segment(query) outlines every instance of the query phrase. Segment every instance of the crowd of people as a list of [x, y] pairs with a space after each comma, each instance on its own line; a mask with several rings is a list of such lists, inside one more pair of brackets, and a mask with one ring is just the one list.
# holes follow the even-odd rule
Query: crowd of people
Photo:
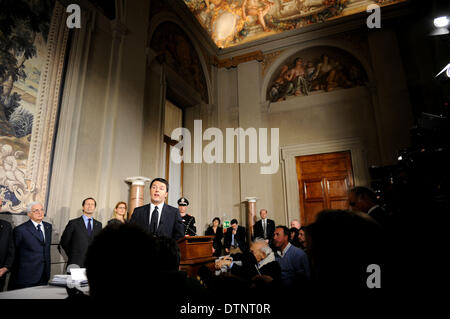
[[[254, 224], [251, 243], [247, 241], [247, 229], [233, 219], [229, 228], [225, 230], [217, 216], [204, 234], [214, 236], [211, 255], [217, 257], [214, 268], [201, 266], [195, 279], [180, 270], [180, 251], [176, 240], [187, 235], [198, 235], [195, 225], [195, 218], [185, 211], [190, 202], [183, 196], [178, 202], [178, 209], [165, 204], [169, 186], [166, 180], [157, 177], [150, 185], [151, 203], [135, 209], [131, 217], [127, 220], [127, 204], [120, 201], [114, 208], [113, 217], [105, 228], [93, 216], [96, 206], [95, 198], [86, 198], [82, 203], [82, 216], [69, 221], [61, 237], [60, 252], [67, 255], [67, 268], [73, 265], [86, 268], [90, 292], [89, 297], [72, 291], [69, 298], [76, 300], [90, 300], [109, 301], [120, 295], [121, 300], [148, 301], [150, 294], [157, 294], [153, 302], [167, 302], [179, 304], [186, 301], [215, 303], [219, 300], [266, 300], [278, 296], [277, 291], [287, 298], [305, 298], [306, 294], [321, 291], [329, 292], [341, 289], [370, 292], [374, 282], [379, 285], [379, 278], [369, 279], [368, 266], [375, 265], [383, 269], [388, 266], [386, 242], [389, 226], [389, 213], [377, 204], [377, 198], [370, 189], [363, 187], [353, 188], [349, 194], [350, 210], [325, 210], [317, 214], [316, 221], [306, 226], [301, 226], [299, 220], [292, 220], [289, 228], [284, 225], [276, 225], [265, 208], [260, 210], [260, 219]], [[8, 290], [47, 284], [50, 278], [50, 247], [52, 231], [52, 225], [43, 221], [44, 211], [42, 204], [34, 202], [28, 206], [29, 221], [12, 229], [5, 221], [0, 224], [2, 229], [0, 263], [0, 278], [3, 289], [5, 274], [11, 271]]]

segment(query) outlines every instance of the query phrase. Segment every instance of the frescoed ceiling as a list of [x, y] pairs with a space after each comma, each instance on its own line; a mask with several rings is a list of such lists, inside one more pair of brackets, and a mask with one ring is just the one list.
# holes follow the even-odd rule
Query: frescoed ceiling
[[396, 4], [408, 0], [182, 0], [207, 32], [219, 48], [225, 48], [266, 37], [286, 31], [301, 28], [305, 26], [366, 11], [368, 5], [376, 4], [381, 7]]

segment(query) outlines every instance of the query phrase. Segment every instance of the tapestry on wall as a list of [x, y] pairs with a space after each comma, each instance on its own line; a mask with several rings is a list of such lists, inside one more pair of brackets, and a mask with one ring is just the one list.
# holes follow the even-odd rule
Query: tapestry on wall
[[294, 56], [285, 61], [275, 73], [268, 87], [267, 95], [267, 99], [273, 102], [281, 101], [298, 96], [304, 96], [318, 94], [340, 89], [346, 89], [365, 85], [367, 82], [367, 75], [363, 67], [357, 59], [345, 51], [339, 48], [323, 46], [319, 46], [306, 49], [301, 51]]
[[2, 1], [0, 11], [8, 13], [0, 16], [0, 198], [3, 204], [2, 213], [25, 214], [27, 205], [33, 201], [45, 202], [47, 192], [56, 120], [64, 59], [68, 32], [64, 21], [65, 12], [61, 4], [52, 0], [17, 0], [13, 1]]

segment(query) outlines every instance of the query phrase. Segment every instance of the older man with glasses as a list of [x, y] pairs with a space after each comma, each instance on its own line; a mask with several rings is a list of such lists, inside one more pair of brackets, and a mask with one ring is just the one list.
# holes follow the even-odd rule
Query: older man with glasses
[[52, 237], [52, 224], [43, 221], [45, 213], [42, 204], [38, 202], [31, 202], [27, 208], [27, 212], [30, 219], [26, 222], [14, 228], [13, 233], [13, 238], [15, 246], [15, 260], [11, 272], [11, 276], [9, 284], [9, 290], [43, 285], [47, 285], [50, 275], [50, 267], [51, 261], [50, 252], [50, 248]]

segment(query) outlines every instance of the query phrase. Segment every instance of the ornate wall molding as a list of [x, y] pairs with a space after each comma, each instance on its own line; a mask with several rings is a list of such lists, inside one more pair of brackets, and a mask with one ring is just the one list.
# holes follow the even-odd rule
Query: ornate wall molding
[[274, 52], [268, 53], [266, 53], [263, 61], [262, 62], [262, 75], [264, 76], [265, 73], [268, 68], [278, 57], [284, 50], [279, 50]]
[[52, 148], [54, 143], [56, 118], [58, 113], [59, 101], [65, 57], [68, 35], [69, 31], [65, 24], [66, 18], [65, 8], [56, 0], [48, 36], [46, 60], [42, 70], [39, 86], [39, 91], [36, 103], [36, 112], [34, 116], [34, 122], [32, 136], [30, 146], [28, 174], [27, 175], [31, 181], [30, 188], [36, 187], [36, 192], [34, 198], [28, 201], [36, 200], [45, 203], [47, 199], [47, 192], [50, 173], [50, 165], [52, 157]]
[[84, 94], [86, 73], [92, 34], [96, 16], [94, 12], [90, 11], [82, 12], [82, 27], [74, 31], [71, 41], [71, 48], [66, 70], [64, 91], [62, 96], [58, 127], [58, 134], [56, 138], [53, 163], [47, 209], [48, 215], [53, 223], [56, 234], [53, 239], [58, 242], [60, 233], [70, 217], [70, 209], [76, 157], [74, 156], [77, 148], [80, 125], [81, 109]]
[[235, 56], [234, 57], [221, 60], [215, 58], [215, 66], [219, 68], [224, 68], [222, 67], [228, 68], [237, 67], [239, 64], [255, 60], [259, 62], [260, 62], [264, 61], [265, 57], [261, 50], [257, 50], [259, 51], [256, 51]]

